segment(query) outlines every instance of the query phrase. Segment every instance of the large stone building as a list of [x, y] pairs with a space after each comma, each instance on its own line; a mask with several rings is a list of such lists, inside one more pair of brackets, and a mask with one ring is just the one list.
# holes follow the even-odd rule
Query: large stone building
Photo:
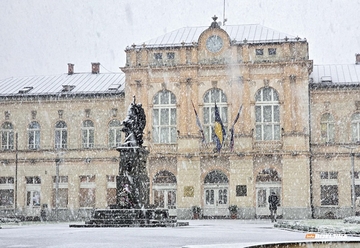
[[[84, 217], [94, 208], [105, 208], [114, 202], [115, 188], [114, 176], [118, 173], [118, 154], [114, 148], [121, 142], [120, 131], [126, 108], [134, 95], [144, 108], [147, 116], [144, 145], [150, 150], [147, 166], [150, 183], [150, 200], [156, 207], [169, 208], [171, 214], [190, 219], [192, 206], [200, 206], [205, 217], [228, 216], [230, 205], [238, 205], [238, 218], [251, 218], [268, 215], [267, 197], [273, 190], [280, 198], [279, 214], [285, 218], [340, 217], [353, 214], [352, 192], [360, 197], [360, 185], [357, 144], [360, 139], [360, 99], [359, 95], [360, 65], [316, 66], [309, 58], [308, 44], [306, 40], [257, 25], [219, 26], [215, 18], [209, 27], [192, 27], [179, 29], [144, 43], [126, 48], [126, 65], [120, 68], [125, 74], [99, 74], [99, 64], [93, 63], [93, 74], [74, 73], [73, 65], [69, 64], [69, 74], [56, 77], [37, 77], [22, 79], [9, 79], [1, 81], [1, 138], [0, 209], [28, 215], [39, 215], [43, 206], [51, 217], [75, 218]], [[227, 135], [219, 153], [213, 140], [216, 103]], [[230, 129], [234, 129], [234, 145], [230, 141]], [[194, 109], [196, 110], [203, 132], [200, 132]], [[233, 125], [241, 106], [240, 119]]]

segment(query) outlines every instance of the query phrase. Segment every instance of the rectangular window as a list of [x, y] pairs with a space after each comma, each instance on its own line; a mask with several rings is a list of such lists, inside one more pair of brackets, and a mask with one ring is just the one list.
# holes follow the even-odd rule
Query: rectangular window
[[95, 188], [80, 188], [79, 195], [79, 204], [81, 208], [95, 208]]
[[321, 205], [338, 205], [339, 201], [338, 196], [338, 186], [336, 185], [321, 185]]
[[175, 53], [173, 52], [168, 52], [167, 55], [167, 59], [172, 60], [175, 58]]
[[191, 64], [192, 60], [192, 51], [190, 50], [186, 50], [186, 64]]
[[79, 200], [79, 204], [81, 208], [95, 208], [95, 186], [96, 188], [95, 181], [95, 176], [93, 175], [87, 175], [85, 176], [81, 176], [79, 177], [80, 181]]
[[7, 150], [15, 148], [14, 147], [14, 132], [12, 130], [8, 131], [9, 130], [3, 130], [1, 133], [1, 146], [3, 150]]
[[27, 185], [28, 184], [41, 184], [41, 178], [37, 176], [31, 176], [29, 177], [25, 177]]
[[257, 49], [255, 50], [256, 54], [257, 55], [263, 55], [263, 49]]
[[[58, 191], [58, 208], [67, 208], [68, 204], [68, 188], [59, 188]], [[56, 205], [56, 189], [53, 189], [52, 192], [53, 198], [52, 205], [55, 209]]]
[[116, 176], [110, 175], [108, 175], [107, 178], [107, 194], [106, 198], [107, 202], [107, 206], [114, 205], [116, 204]]
[[14, 203], [14, 190], [12, 189], [1, 189], [1, 186], [0, 188], [0, 207], [12, 207]]
[[268, 54], [271, 55], [276, 55], [276, 48], [268, 48]]
[[167, 192], [168, 194], [168, 201], [167, 205], [169, 209], [176, 209], [176, 191], [169, 191]]
[[40, 191], [36, 190], [27, 190], [27, 206], [32, 207], [40, 207]]
[[154, 59], [157, 60], [162, 60], [162, 53], [154, 53]]
[[[57, 206], [60, 208], [67, 208], [68, 202], [68, 176], [59, 176], [58, 188], [58, 204]], [[56, 176], [53, 176], [53, 181], [52, 200], [52, 206], [55, 207], [56, 207], [56, 198], [57, 198], [56, 193]]]
[[3, 207], [13, 207], [14, 201], [14, 177], [0, 177], [0, 208]]

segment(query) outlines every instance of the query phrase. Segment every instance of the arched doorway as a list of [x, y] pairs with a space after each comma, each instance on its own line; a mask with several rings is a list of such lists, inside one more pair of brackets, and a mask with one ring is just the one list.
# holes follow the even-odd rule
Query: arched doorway
[[177, 183], [176, 178], [174, 174], [168, 171], [159, 171], [155, 176], [153, 180], [153, 187], [154, 203], [155, 207], [160, 208], [165, 208], [169, 209], [169, 215], [174, 216], [176, 216], [176, 191]]
[[268, 202], [268, 197], [273, 191], [279, 198], [279, 205], [277, 213], [278, 215], [282, 214], [281, 201], [282, 203], [281, 194], [281, 179], [276, 170], [271, 168], [267, 168], [259, 172], [256, 177], [256, 215], [259, 216], [265, 215], [269, 215], [270, 213]]
[[213, 171], [209, 172], [206, 176], [204, 180], [204, 213], [202, 213], [206, 216], [224, 216], [228, 215], [228, 203], [229, 199], [228, 194], [229, 181], [226, 175], [222, 171], [218, 170]]

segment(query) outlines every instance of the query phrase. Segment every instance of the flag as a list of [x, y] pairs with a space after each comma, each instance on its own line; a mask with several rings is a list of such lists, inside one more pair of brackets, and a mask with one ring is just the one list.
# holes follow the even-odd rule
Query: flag
[[215, 101], [215, 118], [214, 129], [214, 133], [213, 137], [215, 142], [216, 142], [216, 147], [219, 153], [221, 149], [224, 141], [224, 139], [226, 134], [225, 129], [220, 116], [218, 107], [217, 106]]
[[233, 124], [230, 130], [230, 150], [233, 151], [234, 145], [234, 127], [240, 116], [242, 108], [242, 105], [241, 105], [238, 112], [236, 116]]
[[199, 128], [200, 131], [202, 136], [202, 143], [205, 143], [205, 137], [203, 129], [199, 118], [197, 112], [193, 103], [192, 101], [193, 108], [195, 113], [196, 119], [196, 123]]

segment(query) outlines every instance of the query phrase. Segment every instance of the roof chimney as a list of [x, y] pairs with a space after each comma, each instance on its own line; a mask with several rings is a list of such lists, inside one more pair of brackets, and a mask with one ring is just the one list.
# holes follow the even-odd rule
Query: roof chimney
[[356, 63], [355, 64], [359, 65], [360, 63], [360, 55], [358, 52], [356, 55], [355, 53], [356, 59]]
[[94, 63], [90, 63], [92, 64], [92, 74], [99, 74], [100, 72], [100, 63], [98, 62]]
[[74, 72], [74, 64], [68, 63], [68, 75], [72, 75]]

